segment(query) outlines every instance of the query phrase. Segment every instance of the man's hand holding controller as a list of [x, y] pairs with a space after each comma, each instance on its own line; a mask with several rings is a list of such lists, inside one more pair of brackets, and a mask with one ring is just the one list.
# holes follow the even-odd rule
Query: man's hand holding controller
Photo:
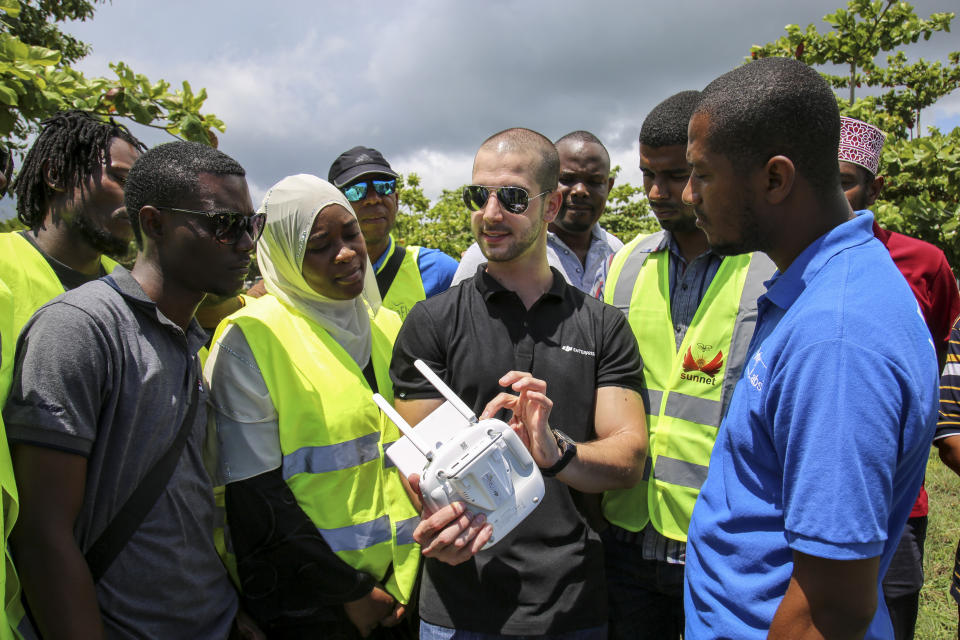
[[[519, 395], [502, 392], [488, 403], [480, 416], [481, 420], [491, 418], [504, 407], [514, 414], [508, 423], [526, 446], [537, 465], [544, 468], [553, 466], [560, 458], [561, 453], [547, 421], [553, 404], [546, 394], [546, 383], [525, 372], [510, 371], [499, 380], [500, 386], [509, 387]], [[493, 530], [483, 514], [472, 514], [463, 502], [456, 501], [433, 512], [425, 505], [419, 522], [414, 532], [414, 538], [421, 546], [422, 554], [453, 566], [472, 558], [489, 540]], [[420, 476], [412, 473], [408, 478], [412, 489], [420, 495]]]

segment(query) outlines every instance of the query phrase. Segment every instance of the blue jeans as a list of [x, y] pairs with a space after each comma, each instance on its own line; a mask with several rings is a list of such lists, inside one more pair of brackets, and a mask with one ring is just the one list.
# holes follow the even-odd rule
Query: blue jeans
[[601, 534], [604, 545], [610, 615], [610, 640], [679, 640], [684, 630], [683, 593], [684, 565], [642, 559], [641, 545], [617, 540], [609, 528]]
[[607, 625], [569, 632], [541, 635], [505, 635], [459, 630], [431, 624], [421, 619], [420, 626], [420, 640], [560, 640], [607, 640]]

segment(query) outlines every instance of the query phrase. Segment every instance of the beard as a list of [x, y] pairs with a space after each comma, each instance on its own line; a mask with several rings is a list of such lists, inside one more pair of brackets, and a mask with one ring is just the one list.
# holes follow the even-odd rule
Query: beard
[[661, 227], [665, 230], [675, 234], [687, 234], [700, 231], [696, 224], [696, 217], [691, 209], [684, 209], [679, 216], [670, 219], [662, 220], [658, 220]]
[[508, 262], [520, 256], [536, 243], [546, 223], [542, 219], [542, 207], [535, 217], [535, 224], [531, 225], [523, 235], [518, 235], [513, 231], [512, 236], [513, 243], [509, 246], [490, 248], [480, 241], [480, 233], [476, 234], [479, 248], [488, 262]]
[[70, 224], [71, 229], [75, 231], [93, 248], [99, 252], [120, 259], [127, 257], [130, 253], [131, 240], [113, 235], [105, 229], [94, 225], [86, 215], [75, 215]]
[[565, 200], [561, 205], [561, 208], [553, 222], [553, 225], [568, 233], [584, 233], [592, 229], [594, 224], [593, 215], [587, 220], [577, 218], [567, 219], [566, 215], [568, 207]]
[[763, 250], [763, 244], [758, 219], [752, 207], [745, 204], [738, 218], [739, 222], [739, 237], [722, 241], [717, 241], [716, 245], [708, 232], [707, 237], [711, 250], [720, 255], [729, 256]]

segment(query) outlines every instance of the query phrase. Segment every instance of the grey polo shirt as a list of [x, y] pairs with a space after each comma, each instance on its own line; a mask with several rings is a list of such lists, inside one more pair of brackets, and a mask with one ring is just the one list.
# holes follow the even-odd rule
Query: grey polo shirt
[[[13, 385], [3, 414], [10, 442], [53, 448], [87, 457], [87, 473], [83, 503], [73, 528], [80, 549], [86, 553], [153, 465], [170, 447], [187, 412], [192, 385], [199, 384], [200, 372], [197, 353], [207, 337], [194, 320], [186, 333], [162, 314], [125, 269], [118, 267], [112, 275], [116, 290], [103, 279], [73, 289], [40, 308], [24, 328], [17, 346]], [[202, 448], [206, 432], [206, 390], [198, 395], [201, 403], [179, 463], [163, 494], [95, 588], [108, 638], [227, 638], [237, 606], [237, 597], [213, 545], [214, 507], [211, 482], [202, 462]]]

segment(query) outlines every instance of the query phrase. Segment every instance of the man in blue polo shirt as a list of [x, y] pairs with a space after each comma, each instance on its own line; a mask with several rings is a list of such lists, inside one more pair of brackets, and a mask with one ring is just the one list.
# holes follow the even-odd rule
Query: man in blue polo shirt
[[764, 250], [779, 268], [758, 301], [758, 319], [747, 362], [722, 425], [689, 529], [685, 594], [686, 638], [892, 638], [892, 626], [880, 593], [880, 578], [885, 573], [922, 480], [937, 409], [937, 364], [935, 352], [915, 299], [882, 244], [873, 238], [871, 213], [854, 216], [841, 189], [836, 159], [840, 126], [835, 97], [819, 73], [792, 59], [768, 58], [735, 69], [708, 84], [690, 122], [687, 157], [693, 171], [683, 197], [695, 206], [698, 220], [713, 250], [726, 254]]

